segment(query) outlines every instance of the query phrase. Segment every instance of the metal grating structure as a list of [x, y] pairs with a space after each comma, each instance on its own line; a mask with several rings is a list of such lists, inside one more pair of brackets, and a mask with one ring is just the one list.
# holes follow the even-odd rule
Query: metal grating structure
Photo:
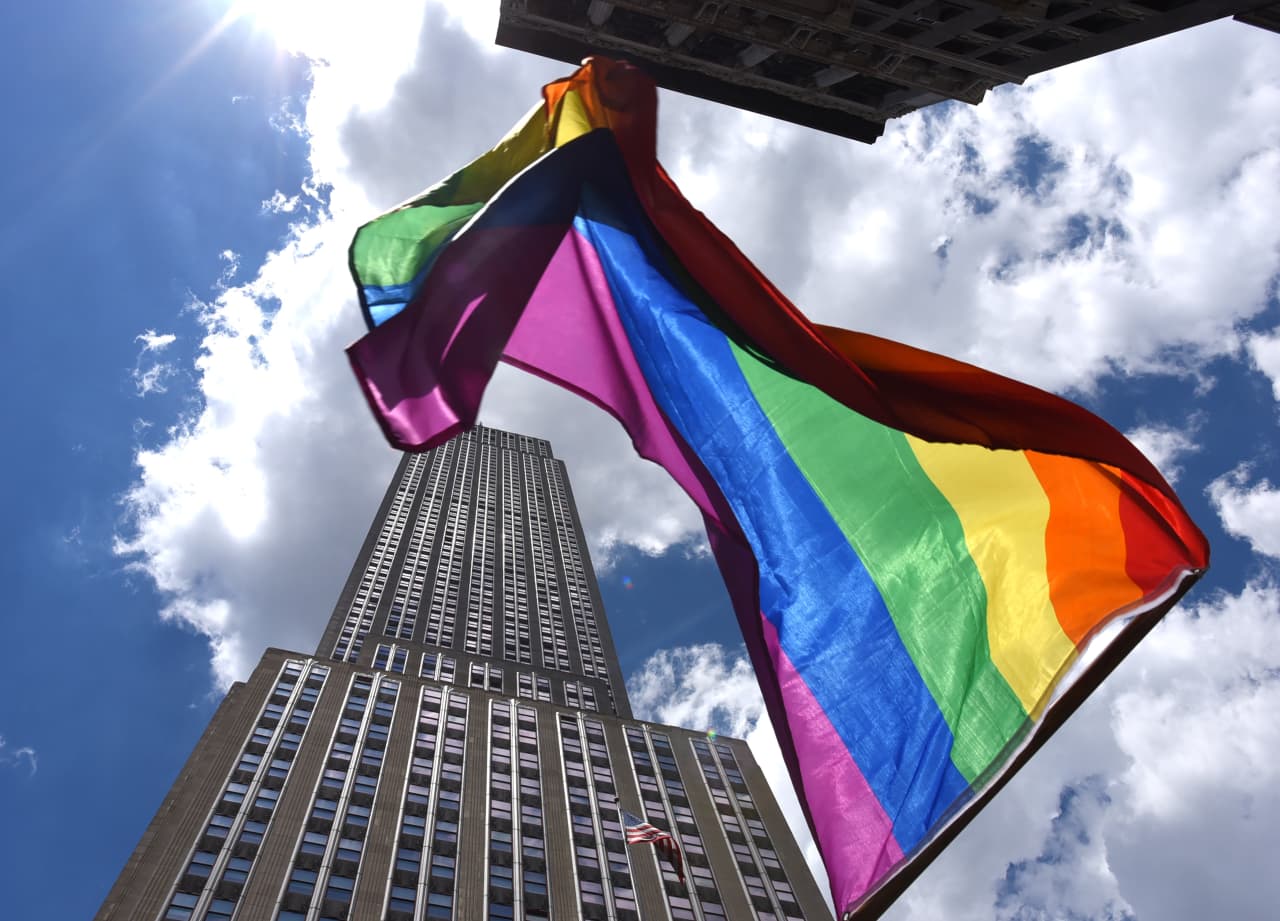
[[1229, 15], [1265, 28], [1274, 28], [1275, 7], [1252, 0], [1143, 0], [1134, 3], [1103, 0], [761, 0], [752, 3], [704, 0], [502, 0], [497, 43], [575, 64], [592, 53], [624, 58], [642, 66], [661, 86], [867, 142], [877, 139], [887, 120], [949, 98], [976, 105], [990, 88], [1006, 83], [1021, 83], [1032, 74]]

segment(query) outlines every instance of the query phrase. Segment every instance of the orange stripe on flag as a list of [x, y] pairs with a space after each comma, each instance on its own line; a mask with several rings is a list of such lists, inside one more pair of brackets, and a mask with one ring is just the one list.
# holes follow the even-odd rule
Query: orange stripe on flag
[[1064, 632], [1078, 648], [1093, 630], [1115, 612], [1140, 600], [1144, 593], [1129, 574], [1125, 532], [1121, 514], [1121, 481], [1115, 473], [1094, 462], [1028, 451], [1026, 455], [1050, 502], [1050, 511], [1045, 537], [1049, 591], [1056, 615]]

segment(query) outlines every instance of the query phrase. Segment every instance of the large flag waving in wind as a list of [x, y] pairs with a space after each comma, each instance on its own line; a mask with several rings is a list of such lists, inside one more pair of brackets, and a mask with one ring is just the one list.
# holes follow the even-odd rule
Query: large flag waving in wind
[[473, 425], [485, 386], [500, 359], [557, 383], [604, 407], [625, 426], [639, 454], [664, 466], [700, 507], [779, 740], [830, 878], [836, 908], [861, 918], [878, 915], [1063, 721], [1208, 565], [1208, 546], [1163, 477], [1120, 433], [1077, 405], [981, 369], [869, 335], [813, 325], [675, 188], [655, 157], [656, 92], [650, 79], [626, 65], [593, 58], [573, 76], [545, 87], [542, 104], [498, 146], [421, 196], [359, 229], [351, 248], [351, 264], [370, 331], [348, 351], [352, 365], [386, 437], [404, 450], [424, 450]]

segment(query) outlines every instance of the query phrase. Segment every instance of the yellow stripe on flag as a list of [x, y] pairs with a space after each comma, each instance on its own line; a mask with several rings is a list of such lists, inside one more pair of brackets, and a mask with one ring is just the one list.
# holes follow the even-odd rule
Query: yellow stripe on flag
[[593, 130], [596, 126], [592, 124], [590, 116], [577, 90], [569, 90], [564, 95], [556, 117], [554, 146], [559, 147]]
[[1077, 652], [1059, 623], [1050, 597], [1045, 538], [1050, 512], [1050, 502], [1023, 451], [990, 450], [980, 446], [930, 443], [908, 436], [908, 441], [927, 475], [948, 500], [961, 521], [967, 547], [979, 571], [987, 593], [987, 629], [991, 658], [1030, 715], [1038, 717], [1046, 690]]

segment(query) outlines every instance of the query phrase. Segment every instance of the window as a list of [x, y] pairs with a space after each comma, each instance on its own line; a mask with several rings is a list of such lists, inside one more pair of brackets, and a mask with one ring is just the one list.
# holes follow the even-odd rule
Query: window
[[217, 858], [215, 853], [204, 851], [197, 851], [194, 855], [186, 871], [188, 875], [199, 877], [206, 878], [210, 875]]
[[311, 815], [312, 819], [328, 822], [332, 822], [336, 815], [337, 801], [325, 798], [318, 798], [315, 802]]
[[328, 835], [318, 832], [308, 831], [304, 833], [302, 842], [299, 849], [299, 853], [317, 856], [323, 855], [327, 845], [328, 839]]
[[214, 899], [204, 916], [207, 921], [230, 921], [235, 911], [236, 904], [235, 901], [227, 899]]
[[498, 865], [490, 866], [490, 885], [496, 889], [506, 890], [506, 898], [510, 899], [510, 891], [512, 888], [513, 870], [509, 867]]
[[211, 819], [205, 833], [208, 836], [212, 838], [224, 838], [228, 835], [234, 820], [233, 817], [215, 814]]
[[455, 874], [455, 858], [441, 854], [433, 854], [431, 859], [430, 872], [430, 876], [435, 879], [452, 880]]
[[317, 880], [317, 873], [313, 870], [299, 868], [294, 870], [289, 879], [287, 886], [287, 892], [310, 898]]
[[409, 887], [392, 885], [388, 909], [392, 912], [402, 912], [408, 914], [413, 912], [416, 900], [416, 889]]
[[339, 841], [335, 857], [342, 862], [343, 860], [358, 863], [361, 855], [363, 845], [361, 841], [355, 839], [343, 837]]
[[325, 898], [329, 900], [347, 903], [351, 902], [355, 879], [339, 876], [331, 876], [325, 892]]
[[242, 885], [248, 878], [248, 873], [253, 865], [253, 861], [246, 857], [232, 857], [227, 863], [227, 869], [223, 870], [223, 883], [229, 883], [233, 885]]
[[428, 893], [426, 917], [433, 919], [452, 919], [453, 895], [446, 893]]
[[193, 909], [198, 901], [198, 895], [183, 893], [176, 893], [168, 909], [163, 917], [165, 921], [187, 921], [191, 918]]

